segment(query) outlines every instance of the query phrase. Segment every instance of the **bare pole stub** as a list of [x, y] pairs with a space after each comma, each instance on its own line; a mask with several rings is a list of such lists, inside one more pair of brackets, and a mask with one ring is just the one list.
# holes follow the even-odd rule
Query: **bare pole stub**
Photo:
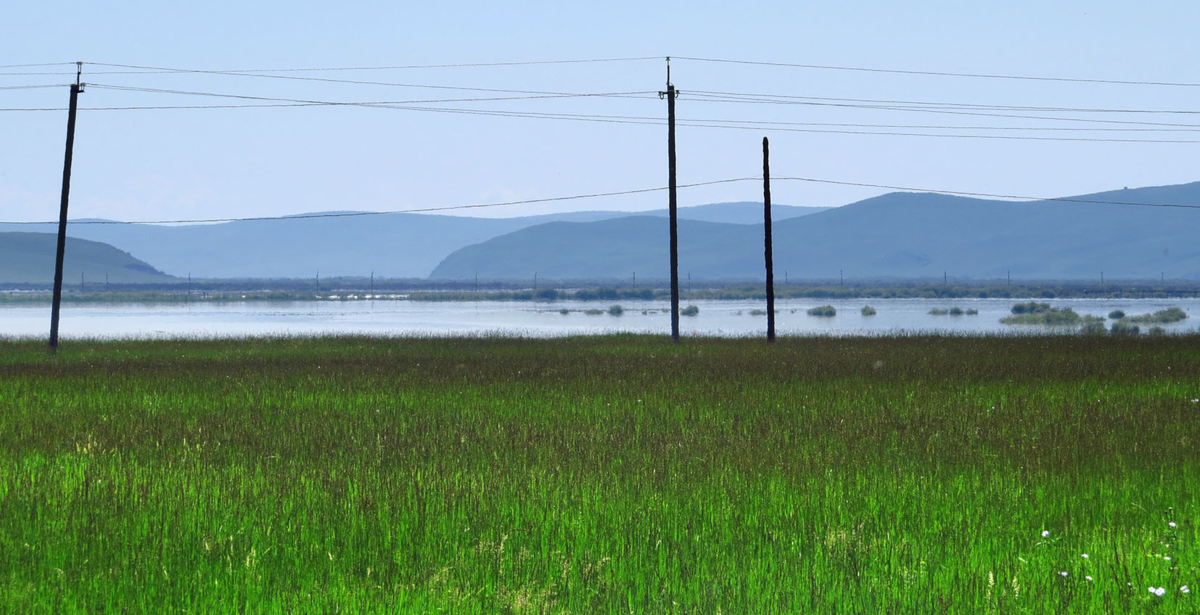
[[75, 126], [77, 113], [77, 101], [79, 93], [83, 91], [83, 85], [80, 81], [83, 62], [77, 62], [77, 83], [70, 85], [70, 98], [60, 208], [60, 212], [57, 237], [56, 255], [50, 333], [48, 345], [51, 354], [57, 351], [65, 251], [66, 233]]
[[767, 313], [767, 342], [775, 342], [775, 323], [773, 261], [771, 200], [769, 162], [769, 145], [768, 138], [764, 137], [762, 142], [763, 152], [764, 220], [764, 251], [766, 275], [765, 285], [766, 289]]
[[670, 252], [671, 306], [672, 339], [676, 342], [680, 341], [679, 322], [679, 287], [678, 264], [677, 207], [676, 160], [675, 135], [675, 100], [678, 94], [670, 80], [670, 58], [667, 56], [667, 91], [659, 93], [661, 97], [665, 96], [668, 104], [668, 152], [669, 174], [669, 218]]

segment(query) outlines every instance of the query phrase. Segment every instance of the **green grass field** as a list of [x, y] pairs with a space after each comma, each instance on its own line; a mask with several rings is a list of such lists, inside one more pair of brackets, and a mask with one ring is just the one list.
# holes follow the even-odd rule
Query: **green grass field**
[[483, 339], [400, 340], [355, 338], [194, 341], [67, 342], [53, 358], [36, 342], [0, 340], [0, 612], [155, 612], [756, 613], [1197, 612], [1200, 586], [1200, 337], [783, 338], [772, 347], [758, 340], [684, 340], [618, 336], [551, 340]]

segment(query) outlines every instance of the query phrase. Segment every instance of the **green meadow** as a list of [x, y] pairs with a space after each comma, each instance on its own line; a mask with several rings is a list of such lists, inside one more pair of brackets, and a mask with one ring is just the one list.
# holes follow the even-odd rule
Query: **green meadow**
[[1200, 336], [1148, 337], [1079, 336], [786, 338], [770, 346], [760, 340], [613, 336], [539, 340], [494, 338], [396, 339], [355, 337], [175, 341], [65, 342], [54, 357], [37, 341], [0, 341], [0, 612], [757, 613], [925, 613], [1200, 612]]

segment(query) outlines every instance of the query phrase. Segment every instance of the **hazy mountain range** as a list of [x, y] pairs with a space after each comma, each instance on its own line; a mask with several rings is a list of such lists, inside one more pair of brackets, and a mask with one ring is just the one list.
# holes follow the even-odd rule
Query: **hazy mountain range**
[[[941, 278], [943, 273], [956, 278], [998, 279], [1010, 274], [1019, 279], [1083, 279], [1150, 278], [1200, 279], [1200, 182], [1182, 185], [1123, 190], [1073, 197], [1068, 201], [1007, 202], [922, 193], [892, 193], [802, 217], [773, 222], [776, 278], [838, 279], [840, 271], [848, 278]], [[530, 227], [458, 250], [442, 261], [431, 276], [440, 279], [470, 278], [527, 279], [535, 272], [548, 279], [629, 279], [633, 271], [642, 279], [662, 279], [668, 276], [667, 227], [664, 219], [628, 217], [584, 223], [557, 222]], [[686, 222], [679, 226], [680, 273], [698, 279], [756, 279], [763, 274], [763, 226]], [[1136, 206], [1132, 203], [1185, 206], [1179, 207]], [[1130, 204], [1101, 204], [1081, 201], [1121, 202]]]
[[[447, 256], [458, 249], [528, 227], [556, 221], [588, 222], [632, 215], [627, 212], [589, 211], [524, 217], [495, 219], [419, 214], [397, 214], [289, 219], [178, 226], [91, 224], [68, 223], [68, 236], [106, 243], [130, 253], [169, 274], [182, 277], [211, 278], [307, 278], [319, 273], [323, 276], [368, 276], [373, 270], [377, 277], [424, 278]], [[752, 203], [723, 203], [680, 208], [680, 218], [733, 224], [761, 222], [762, 209]], [[825, 209], [783, 206], [774, 209], [776, 218], [791, 218], [819, 212]], [[0, 231], [56, 233], [56, 225], [0, 225]], [[639, 214], [666, 217], [666, 209]], [[331, 212], [339, 215], [353, 212]]]
[[[106, 282], [135, 284], [171, 282], [172, 278], [158, 271], [148, 264], [108, 244], [68, 237], [65, 248], [64, 269], [64, 283], [70, 287], [77, 287], [81, 282], [91, 285], [102, 285]], [[0, 281], [15, 284], [47, 284], [53, 281], [56, 253], [57, 235], [46, 233], [0, 232]]]
[[[1063, 279], [1140, 278], [1200, 279], [1200, 182], [1182, 185], [1120, 190], [1051, 201], [1013, 202], [920, 193], [893, 193], [834, 208], [774, 207], [774, 255], [778, 279], [876, 278], [966, 278]], [[490, 219], [417, 214], [398, 214], [253, 221], [188, 226], [68, 225], [69, 235], [110, 244], [131, 259], [117, 268], [131, 273], [144, 264], [173, 275], [203, 278], [287, 278], [365, 276], [450, 279], [531, 279], [590, 280], [665, 279], [668, 274], [666, 211], [639, 213], [593, 211], [516, 218]], [[698, 280], [758, 279], [763, 273], [762, 206], [747, 202], [680, 208], [680, 273]], [[53, 234], [47, 246], [0, 233], [0, 281], [49, 280], [53, 261]], [[0, 225], [0, 231], [54, 231], [53, 226]], [[68, 267], [83, 249], [68, 245]], [[102, 269], [81, 263], [80, 268], [100, 274]], [[36, 259], [19, 251], [36, 250]]]

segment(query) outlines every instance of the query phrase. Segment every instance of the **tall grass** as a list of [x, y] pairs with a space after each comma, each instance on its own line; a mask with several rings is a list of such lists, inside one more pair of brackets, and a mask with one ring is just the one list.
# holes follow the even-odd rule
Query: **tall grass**
[[32, 342], [0, 342], [0, 611], [372, 612], [571, 613], [688, 612], [1124, 612], [1149, 607], [1194, 611], [1193, 597], [1178, 587], [1200, 585], [1196, 524], [1200, 510], [1200, 353], [1195, 336], [806, 339], [689, 340], [678, 346], [657, 338], [617, 336], [550, 340], [290, 339], [69, 343], [53, 358]]

